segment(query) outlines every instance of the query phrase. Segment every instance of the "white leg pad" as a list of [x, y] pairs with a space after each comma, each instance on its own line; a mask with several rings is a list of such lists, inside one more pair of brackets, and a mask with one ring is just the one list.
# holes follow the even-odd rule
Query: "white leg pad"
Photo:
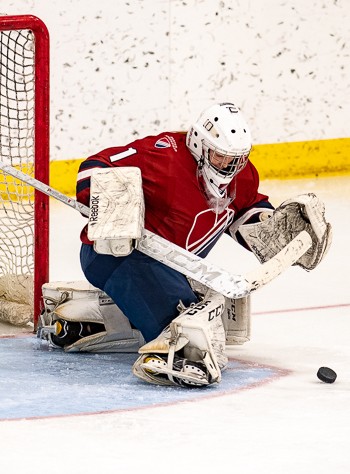
[[[225, 310], [222, 314], [222, 320], [225, 331], [226, 339], [226, 346], [241, 345], [250, 340], [251, 334], [251, 296], [249, 295], [242, 298], [236, 299], [225, 297]], [[190, 284], [194, 292], [202, 296], [208, 291], [208, 287], [192, 279], [188, 278]]]
[[84, 281], [77, 282], [54, 282], [43, 285], [43, 294], [45, 310], [41, 316], [38, 331], [38, 337], [49, 340], [51, 345], [58, 347], [53, 341], [57, 328], [56, 321], [64, 321], [74, 323], [99, 323], [102, 331], [80, 338], [72, 343], [64, 345], [64, 351], [69, 352], [136, 352], [145, 342], [140, 332], [132, 328], [129, 321], [119, 308], [108, 295]]
[[225, 329], [226, 339], [226, 347], [234, 345], [241, 345], [250, 340], [251, 334], [251, 313], [250, 294], [246, 297], [238, 299], [232, 299], [226, 298], [226, 310], [223, 314], [223, 324]]
[[225, 309], [225, 298], [219, 293], [209, 290], [202, 301], [187, 308], [182, 314], [173, 320], [170, 324], [157, 338], [141, 347], [139, 351], [141, 355], [133, 366], [133, 374], [145, 381], [162, 385], [178, 385], [183, 386], [194, 385], [198, 386], [221, 382], [221, 371], [226, 368], [228, 360], [225, 351], [225, 333], [222, 321], [222, 314]]

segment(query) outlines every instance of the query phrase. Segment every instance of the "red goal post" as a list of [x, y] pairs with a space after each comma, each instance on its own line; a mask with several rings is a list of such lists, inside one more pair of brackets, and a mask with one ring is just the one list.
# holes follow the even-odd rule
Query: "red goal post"
[[[49, 102], [50, 98], [49, 85], [49, 33], [44, 23], [37, 17], [30, 15], [9, 16], [0, 16], [0, 160], [29, 174], [44, 183], [49, 184]], [[49, 281], [49, 197], [31, 187], [0, 172], [0, 321], [21, 325], [33, 320], [35, 330], [41, 307], [42, 285]]]

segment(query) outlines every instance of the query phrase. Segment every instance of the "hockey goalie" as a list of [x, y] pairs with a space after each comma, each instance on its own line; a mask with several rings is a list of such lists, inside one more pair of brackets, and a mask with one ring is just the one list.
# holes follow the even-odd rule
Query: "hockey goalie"
[[[136, 140], [126, 145], [105, 149], [86, 159], [80, 166], [77, 184], [77, 200], [90, 208], [89, 220], [81, 233], [81, 267], [89, 284], [82, 288], [67, 284], [44, 288], [45, 311], [42, 316], [41, 335], [49, 338], [52, 344], [67, 351], [138, 351], [139, 355], [133, 366], [133, 373], [145, 382], [186, 387], [203, 386], [219, 383], [227, 363], [226, 349], [229, 345], [246, 343], [250, 338], [250, 294], [237, 298], [230, 298], [202, 284], [199, 277], [195, 282], [180, 272], [137, 249], [144, 228], [165, 239], [169, 255], [174, 245], [204, 259], [224, 233], [253, 253], [261, 263], [272, 262], [303, 232], [307, 232], [310, 243], [295, 263], [307, 271], [312, 270], [323, 260], [331, 241], [331, 226], [326, 222], [324, 205], [314, 194], [306, 193], [287, 200], [275, 209], [266, 195], [260, 193], [258, 172], [249, 159], [252, 144], [249, 128], [240, 110], [233, 103], [221, 103], [208, 107], [186, 133], [166, 132]], [[183, 261], [179, 257], [177, 262], [180, 269]], [[239, 268], [239, 262], [232, 262], [232, 266]]]

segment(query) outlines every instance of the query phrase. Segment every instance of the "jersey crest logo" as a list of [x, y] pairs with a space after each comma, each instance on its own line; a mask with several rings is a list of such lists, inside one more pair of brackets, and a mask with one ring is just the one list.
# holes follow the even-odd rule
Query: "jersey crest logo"
[[170, 148], [171, 146], [171, 144], [167, 136], [162, 138], [157, 140], [156, 144], [155, 142], [155, 147], [158, 148]]

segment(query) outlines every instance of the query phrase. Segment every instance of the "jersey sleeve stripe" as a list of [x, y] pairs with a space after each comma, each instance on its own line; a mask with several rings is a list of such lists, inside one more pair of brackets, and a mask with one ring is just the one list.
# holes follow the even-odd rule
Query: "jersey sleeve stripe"
[[77, 177], [78, 181], [83, 179], [90, 178], [92, 174], [95, 169], [105, 168], [110, 167], [106, 164], [98, 161], [89, 161], [91, 162], [83, 163], [81, 164]]
[[90, 186], [90, 180], [86, 179], [87, 180], [82, 180], [78, 182], [77, 181], [76, 190], [77, 195], [86, 189], [88, 189]]
[[103, 168], [111, 166], [109, 164], [99, 160], [95, 159], [89, 159], [85, 161], [83, 161], [80, 165], [79, 170], [81, 170], [93, 168]]
[[78, 182], [86, 179], [91, 177], [91, 176], [93, 172], [96, 168], [96, 167], [88, 169], [81, 171], [79, 171], [77, 177]]

